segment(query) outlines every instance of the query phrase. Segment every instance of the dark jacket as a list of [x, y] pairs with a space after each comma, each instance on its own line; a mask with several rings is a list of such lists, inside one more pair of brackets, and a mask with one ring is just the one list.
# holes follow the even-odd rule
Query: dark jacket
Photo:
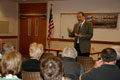
[[93, 27], [92, 23], [85, 21], [83, 24], [81, 29], [80, 32], [79, 31], [79, 23], [76, 23], [74, 26], [73, 32], [71, 33], [69, 33], [69, 37], [73, 37], [75, 38], [74, 45], [75, 47], [76, 45], [76, 44], [78, 37], [75, 37], [74, 33], [75, 34], [76, 33], [80, 33], [84, 36], [80, 38], [79, 36], [79, 41], [80, 49], [81, 53], [86, 53], [90, 52], [90, 41], [93, 35]]
[[82, 78], [81, 80], [120, 80], [120, 69], [115, 65], [109, 65], [106, 64], [102, 65], [102, 66], [98, 68], [94, 68], [89, 72], [83, 75], [82, 75], [81, 79]]
[[35, 59], [30, 59], [28, 60], [23, 62], [22, 64], [22, 68], [24, 71], [33, 72], [40, 72], [40, 61], [39, 61]]
[[67, 57], [63, 57], [62, 59], [64, 66], [64, 75], [65, 77], [69, 77], [69, 75], [73, 77], [71, 78], [75, 78], [72, 80], [78, 80], [81, 73], [82, 70], [83, 72], [82, 68], [83, 69], [81, 65], [82, 64], [77, 63], [75, 60], [75, 59]]

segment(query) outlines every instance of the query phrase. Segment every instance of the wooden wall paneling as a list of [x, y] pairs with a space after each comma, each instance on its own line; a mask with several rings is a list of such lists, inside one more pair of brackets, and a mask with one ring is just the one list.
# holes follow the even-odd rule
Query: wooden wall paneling
[[22, 14], [42, 14], [47, 13], [47, 3], [23, 3], [25, 4], [20, 4], [19, 9], [19, 13]]
[[[33, 42], [42, 43], [45, 49], [46, 47], [46, 26], [47, 22], [46, 24], [47, 20], [46, 16], [47, 12], [47, 4], [45, 3], [23, 3], [25, 4], [20, 4], [19, 6], [20, 22], [20, 52], [23, 54], [28, 54], [29, 52], [29, 45]], [[28, 22], [29, 18], [31, 20], [30, 25], [31, 23], [31, 33], [32, 34], [28, 35]], [[36, 37], [35, 33], [36, 29], [35, 31], [36, 23], [36, 19], [39, 24], [39, 26], [37, 30], [38, 30], [38, 34]]]

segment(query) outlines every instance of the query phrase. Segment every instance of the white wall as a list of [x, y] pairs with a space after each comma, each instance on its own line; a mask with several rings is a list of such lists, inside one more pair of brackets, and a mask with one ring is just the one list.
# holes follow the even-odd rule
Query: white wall
[[[9, 33], [5, 34], [7, 33], [3, 34], [0, 34], [1, 36], [6, 35], [18, 35], [18, 3], [7, 0], [0, 0], [0, 21], [9, 21]], [[1, 27], [1, 26], [0, 25], [0, 27]]]
[[[61, 20], [60, 22], [61, 18], [60, 13], [77, 13], [78, 11], [82, 11], [86, 13], [108, 13], [119, 12], [120, 14], [120, 0], [67, 0], [63, 1], [49, 1], [48, 4], [48, 16], [49, 14], [50, 5], [52, 2], [53, 6], [53, 13], [54, 27], [55, 25], [53, 37], [55, 38], [59, 38], [60, 36], [60, 24]], [[119, 37], [115, 35], [118, 35], [120, 31], [120, 21], [118, 21], [117, 28], [115, 29], [94, 29], [94, 34], [95, 38], [93, 37], [94, 40], [109, 40], [107, 41], [112, 40], [116, 41], [120, 40], [120, 39], [118, 39]], [[105, 36], [113, 36], [109, 38], [109, 39]], [[99, 37], [96, 36], [99, 35]]]
[[[63, 13], [76, 13], [80, 11], [82, 11], [86, 13], [108, 13], [119, 12], [120, 14], [120, 0], [65, 0], [63, 1], [49, 1], [48, 4], [48, 16], [49, 14], [50, 5], [52, 2], [53, 6], [53, 13], [54, 27], [55, 25], [53, 36], [55, 38], [59, 38], [60, 36], [60, 22], [61, 18], [60, 14]], [[106, 40], [110, 41], [109, 40], [107, 37], [103, 37], [101, 34], [105, 35], [106, 36], [112, 36], [111, 38], [115, 41], [118, 41], [117, 38], [120, 38], [120, 37], [117, 37], [112, 35], [116, 35], [118, 36], [120, 33], [120, 21], [119, 19], [117, 26], [117, 28], [115, 29], [94, 29], [94, 36], [96, 36], [96, 38], [93, 37], [94, 40]], [[51, 47], [62, 48], [66, 47], [67, 46], [72, 46], [74, 45], [73, 42], [65, 42], [55, 41], [51, 41]], [[100, 51], [105, 48], [108, 47], [114, 46], [110, 44], [100, 44], [92, 43], [92, 46], [90, 47], [94, 48], [95, 51]], [[94, 55], [93, 58], [96, 59], [97, 59], [98, 55]], [[97, 35], [101, 36], [102, 37], [97, 37]], [[108, 34], [107, 32], [112, 32]]]

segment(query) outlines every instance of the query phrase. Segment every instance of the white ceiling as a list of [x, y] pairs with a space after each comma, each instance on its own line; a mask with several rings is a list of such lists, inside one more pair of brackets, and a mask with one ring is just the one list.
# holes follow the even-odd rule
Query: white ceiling
[[[14, 1], [14, 2], [44, 2], [44, 1], [46, 2], [46, 1], [67, 1], [67, 0], [8, 0], [8, 1]], [[112, 1], [117, 1], [117, 2], [120, 2], [120, 0], [112, 0]], [[102, 0], [104, 2], [104, 0]], [[109, 1], [109, 0], [106, 0]], [[69, 0], [68, 1], [69, 1]]]
[[10, 0], [8, 1], [20, 2], [37, 2], [50, 1], [66, 1], [64, 0]]

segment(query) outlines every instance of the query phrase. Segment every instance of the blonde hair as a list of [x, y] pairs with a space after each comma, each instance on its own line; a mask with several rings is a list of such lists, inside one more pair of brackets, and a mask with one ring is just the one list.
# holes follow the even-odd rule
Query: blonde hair
[[36, 58], [40, 57], [43, 53], [43, 45], [42, 44], [38, 44], [35, 42], [31, 44], [30, 43], [29, 53], [30, 51], [29, 55], [30, 53], [30, 57], [35, 58]]
[[2, 58], [1, 63], [1, 70], [4, 77], [6, 74], [16, 74], [20, 72], [22, 60], [22, 56], [21, 55], [18, 51], [14, 50], [10, 50], [10, 51], [5, 52]]

